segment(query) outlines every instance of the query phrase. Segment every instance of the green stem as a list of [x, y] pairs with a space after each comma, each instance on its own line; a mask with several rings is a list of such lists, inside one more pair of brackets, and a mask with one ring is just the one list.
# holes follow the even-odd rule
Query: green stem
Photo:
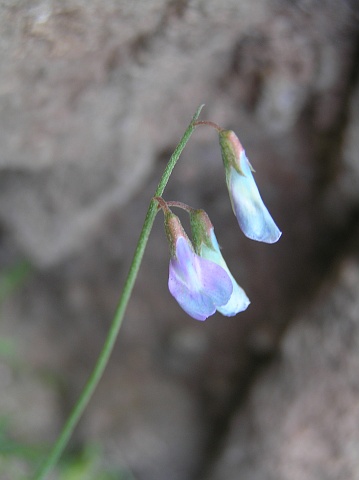
[[[129, 271], [110, 329], [101, 352], [93, 370], [79, 398], [47, 458], [33, 478], [36, 480], [42, 480], [55, 465], [65, 448], [77, 424], [100, 380], [107, 364], [117, 338], [130, 297], [135, 283], [155, 217], [158, 210], [156, 200], [152, 199], [150, 203], [144, 223]], [[182, 152], [195, 128], [194, 124], [197, 120], [203, 107], [203, 104], [197, 110], [192, 120], [171, 157], [167, 165], [157, 188], [154, 196], [160, 197], [163, 193], [172, 172]]]

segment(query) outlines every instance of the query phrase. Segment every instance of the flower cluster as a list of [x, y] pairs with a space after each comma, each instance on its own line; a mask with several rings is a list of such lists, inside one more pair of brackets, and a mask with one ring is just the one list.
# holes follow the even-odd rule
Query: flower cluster
[[[171, 257], [170, 261], [168, 286], [171, 293], [186, 313], [198, 320], [204, 320], [217, 311], [226, 316], [233, 316], [247, 308], [250, 302], [245, 292], [237, 283], [230, 271], [222, 255], [214, 232], [214, 228], [208, 216], [204, 210], [194, 209], [180, 202], [165, 202], [161, 197], [155, 197], [163, 211], [165, 219], [165, 229], [169, 243]], [[253, 176], [253, 170], [246, 156], [243, 148], [239, 140], [233, 131], [223, 130], [217, 127], [229, 194], [233, 210], [242, 231], [248, 238], [267, 243], [274, 243], [280, 238], [281, 233], [264, 204], [260, 195]], [[192, 243], [183, 228], [179, 219], [171, 210], [173, 206], [182, 208], [189, 212], [192, 237]]]

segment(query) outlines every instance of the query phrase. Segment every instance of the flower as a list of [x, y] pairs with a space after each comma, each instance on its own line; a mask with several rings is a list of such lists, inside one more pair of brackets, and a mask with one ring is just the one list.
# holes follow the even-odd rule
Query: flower
[[207, 214], [204, 210], [192, 210], [190, 213], [191, 226], [193, 237], [193, 242], [196, 253], [202, 258], [212, 261], [224, 269], [232, 282], [232, 293], [227, 303], [217, 308], [220, 313], [226, 316], [233, 316], [242, 311], [246, 310], [250, 303], [250, 301], [245, 292], [237, 283], [230, 271], [220, 251], [220, 248], [214, 232], [214, 228]]
[[281, 233], [264, 204], [259, 192], [252, 173], [253, 169], [250, 164], [247, 158], [244, 150], [239, 140], [234, 132], [229, 130], [221, 130], [219, 133], [219, 138], [226, 175], [226, 180], [233, 211], [237, 218], [240, 227], [245, 235], [251, 239], [268, 243], [275, 243], [280, 238]]
[[168, 286], [171, 293], [185, 312], [197, 320], [205, 320], [211, 315], [215, 313], [218, 308], [226, 305], [231, 297], [233, 289], [232, 282], [227, 272], [219, 265], [196, 254], [190, 241], [185, 233], [178, 217], [170, 211], [165, 213], [165, 228], [170, 244], [171, 258], [169, 268], [169, 275]]

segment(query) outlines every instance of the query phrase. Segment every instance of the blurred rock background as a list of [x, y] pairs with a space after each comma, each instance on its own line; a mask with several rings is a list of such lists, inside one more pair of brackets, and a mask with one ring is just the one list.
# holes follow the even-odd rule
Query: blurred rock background
[[[244, 238], [230, 209], [215, 131], [199, 127], [187, 146], [164, 195], [205, 209], [212, 219], [227, 262], [252, 301], [248, 311], [232, 319], [216, 315], [202, 324], [186, 316], [167, 292], [168, 250], [160, 214], [155, 225], [122, 330], [110, 363], [67, 451], [79, 457], [95, 444], [99, 451], [94, 469], [106, 479], [170, 480], [333, 480], [358, 478], [359, 414], [358, 364], [359, 218], [359, 6], [357, 1], [314, 0], [188, 1], [184, 0], [114, 1], [7, 0], [0, 3], [0, 455], [0, 478], [15, 479], [30, 473], [43, 447], [51, 445], [83, 387], [104, 341], [149, 203], [163, 168], [199, 104], [206, 103], [201, 117], [237, 132], [256, 171], [256, 178], [265, 202], [284, 234], [277, 245], [262, 245]], [[66, 478], [60, 467], [51, 478]]]

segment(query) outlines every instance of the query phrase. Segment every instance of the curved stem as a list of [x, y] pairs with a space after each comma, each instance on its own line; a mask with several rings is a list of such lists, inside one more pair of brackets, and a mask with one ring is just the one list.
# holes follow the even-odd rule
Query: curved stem
[[180, 208], [184, 210], [189, 213], [190, 213], [195, 210], [194, 209], [188, 205], [182, 202], [178, 201], [166, 201], [161, 197], [153, 197], [153, 198], [158, 204], [158, 208], [162, 209], [164, 213], [170, 213], [170, 211], [169, 207], [175, 207]]
[[222, 128], [215, 123], [210, 121], [197, 121], [194, 123], [194, 127], [195, 126], [205, 125], [210, 126], [215, 129], [219, 132], [223, 131], [223, 128]]
[[156, 197], [158, 196], [154, 197], [153, 196], [153, 200], [155, 200], [158, 204], [158, 209], [162, 209], [163, 212], [167, 212], [171, 211], [169, 210], [167, 202], [161, 197]]
[[190, 213], [194, 211], [195, 209], [184, 203], [179, 201], [166, 201], [166, 204], [170, 207], [176, 207], [186, 211], [186, 212]]
[[[144, 223], [129, 271], [110, 329], [101, 352], [93, 370], [78, 400], [66, 422], [51, 451], [33, 478], [35, 480], [42, 480], [57, 462], [65, 448], [78, 422], [101, 378], [109, 359], [122, 324], [124, 315], [134, 286], [157, 211], [157, 203], [153, 198], [150, 202]], [[199, 116], [203, 106], [202, 104], [197, 110], [178, 145], [177, 146], [166, 167], [155, 193], [154, 197], [161, 197], [173, 170], [183, 150], [195, 128], [195, 123]]]

